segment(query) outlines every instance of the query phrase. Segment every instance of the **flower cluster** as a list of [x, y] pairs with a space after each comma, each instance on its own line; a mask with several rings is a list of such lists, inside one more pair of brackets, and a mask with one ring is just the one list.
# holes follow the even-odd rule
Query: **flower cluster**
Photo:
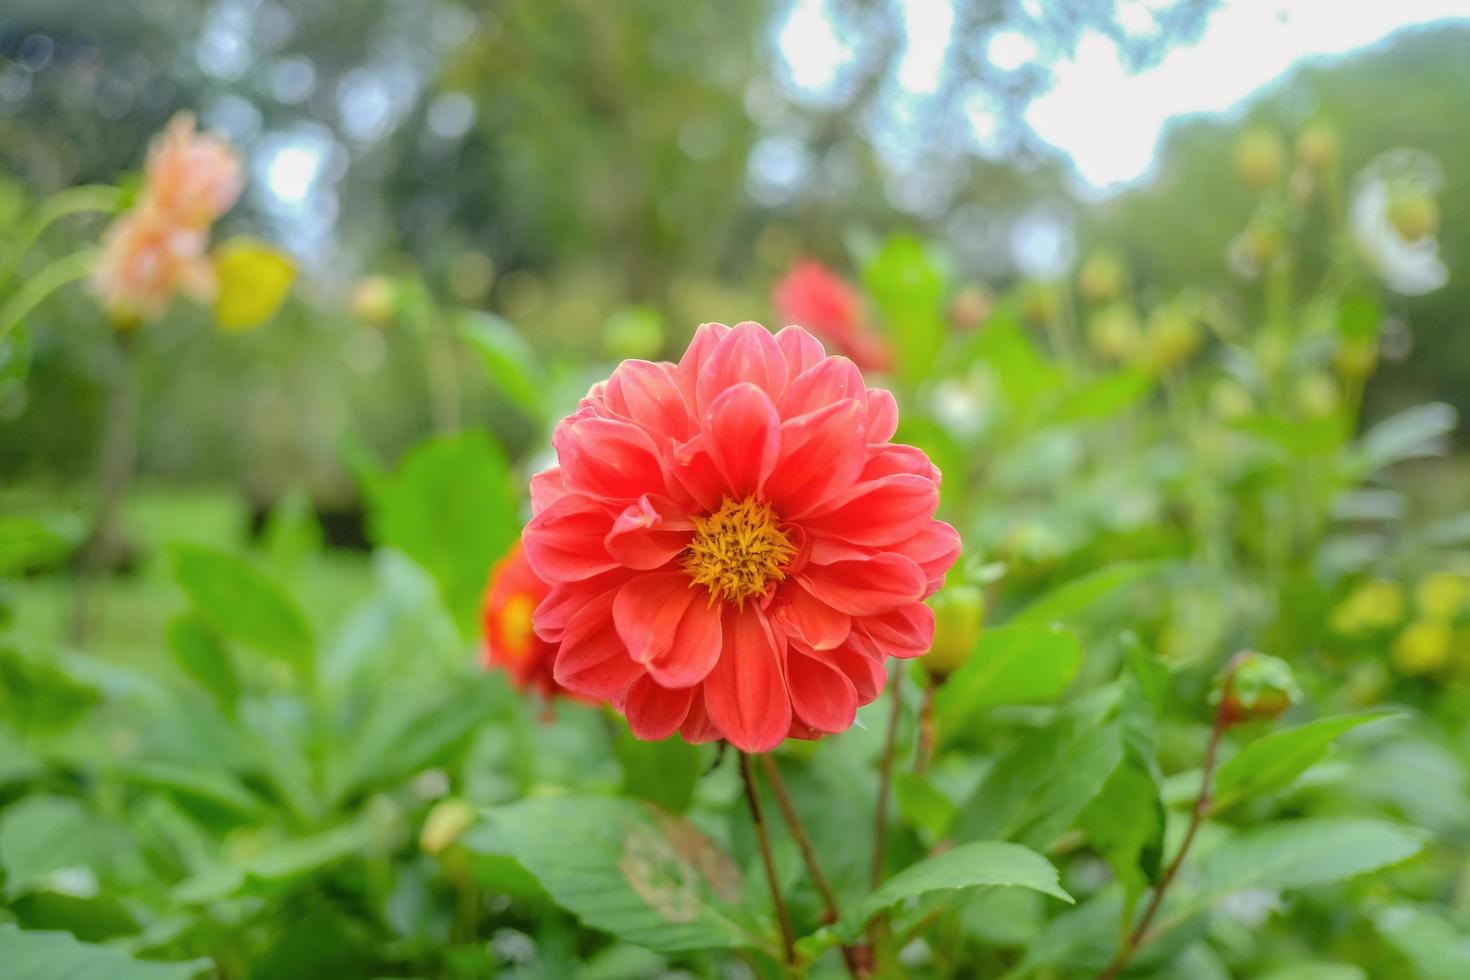
[[119, 325], [160, 317], [166, 312], [176, 294], [183, 294], [205, 303], [214, 299], [218, 288], [215, 268], [207, 252], [211, 225], [234, 205], [243, 187], [243, 171], [238, 155], [222, 137], [198, 133], [191, 114], [178, 113], [150, 148], [145, 167], [143, 187], [134, 205], [115, 220], [103, 239], [102, 256], [93, 274], [92, 287]]
[[553, 679], [572, 692], [614, 703], [640, 738], [659, 740], [677, 731], [692, 743], [724, 738], [745, 751], [768, 751], [788, 736], [816, 737], [849, 728], [858, 706], [876, 699], [885, 682], [887, 657], [917, 657], [931, 646], [935, 618], [923, 600], [938, 589], [960, 550], [955, 529], [934, 519], [941, 475], [921, 450], [891, 441], [898, 421], [891, 393], [866, 387], [856, 366], [845, 357], [827, 355], [815, 337], [796, 326], [773, 335], [757, 323], [703, 325], [678, 364], [628, 360], [591, 391], [553, 433], [559, 465], [532, 478], [533, 518], [522, 535], [527, 560], [551, 589], [534, 613], [535, 633], [558, 646]]

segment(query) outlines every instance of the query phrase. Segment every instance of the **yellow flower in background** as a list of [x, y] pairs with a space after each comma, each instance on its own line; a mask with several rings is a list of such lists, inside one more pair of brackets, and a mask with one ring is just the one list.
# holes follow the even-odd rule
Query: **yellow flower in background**
[[1448, 665], [1453, 646], [1453, 634], [1450, 628], [1440, 622], [1429, 620], [1420, 620], [1413, 623], [1400, 633], [1395, 640], [1392, 650], [1392, 658], [1395, 665], [1402, 673], [1411, 676], [1419, 676], [1436, 672]]
[[1447, 572], [1437, 572], [1424, 576], [1417, 584], [1415, 590], [1415, 600], [1417, 608], [1424, 616], [1445, 620], [1451, 620], [1458, 616], [1464, 608], [1468, 591], [1465, 579], [1459, 575]]
[[226, 332], [243, 332], [257, 327], [276, 313], [295, 279], [296, 267], [289, 257], [265, 244], [249, 237], [236, 237], [221, 245], [214, 254], [214, 270], [218, 286], [214, 304], [217, 325]]
[[1396, 582], [1380, 579], [1362, 584], [1334, 609], [1329, 620], [1333, 630], [1344, 635], [1357, 635], [1379, 631], [1396, 625], [1403, 619], [1406, 603], [1403, 587]]
[[1238, 140], [1234, 149], [1234, 161], [1237, 173], [1243, 182], [1254, 189], [1262, 190], [1279, 183], [1285, 167], [1286, 151], [1280, 137], [1269, 129], [1257, 127], [1246, 131]]
[[476, 821], [477, 811], [472, 804], [462, 799], [450, 797], [436, 803], [427, 816], [421, 831], [419, 840], [421, 851], [431, 855], [439, 854], [455, 842]]

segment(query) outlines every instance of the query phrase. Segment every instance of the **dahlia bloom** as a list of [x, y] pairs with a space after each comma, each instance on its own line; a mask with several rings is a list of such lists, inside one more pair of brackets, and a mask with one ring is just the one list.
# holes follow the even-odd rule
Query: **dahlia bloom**
[[838, 353], [850, 358], [862, 370], [887, 370], [891, 365], [890, 352], [881, 339], [871, 332], [863, 321], [860, 298], [855, 290], [820, 262], [805, 260], [794, 265], [774, 289], [773, 300], [784, 322], [803, 326], [834, 346]]
[[183, 111], [174, 116], [150, 147], [145, 166], [145, 193], [152, 203], [178, 223], [193, 228], [206, 228], [232, 208], [243, 189], [243, 172], [239, 156], [226, 140], [216, 135], [197, 132], [193, 115]]
[[678, 364], [628, 360], [589, 393], [552, 436], [560, 464], [532, 478], [533, 518], [522, 535], [527, 560], [552, 589], [533, 615], [536, 633], [559, 647], [553, 677], [567, 689], [614, 703], [640, 739], [661, 739], [677, 731], [691, 743], [724, 738], [745, 751], [768, 751], [787, 737], [815, 737], [848, 729], [859, 705], [875, 700], [886, 679], [885, 661], [926, 653], [933, 636], [934, 616], [923, 600], [937, 590], [960, 551], [957, 532], [934, 518], [941, 476], [922, 450], [891, 442], [898, 419], [890, 392], [866, 388], [857, 367], [845, 357], [827, 356], [816, 338], [795, 325], [774, 336], [757, 323], [703, 325]]
[[533, 612], [549, 593], [550, 587], [537, 576], [528, 564], [521, 544], [517, 542], [493, 569], [482, 605], [483, 646], [482, 658], [485, 666], [505, 669], [515, 687], [522, 690], [534, 689], [549, 698], [561, 690], [552, 676], [557, 646], [538, 637], [532, 627]]
[[124, 322], [159, 317], [166, 312], [175, 294], [182, 293], [204, 303], [213, 299], [217, 286], [213, 264], [206, 253], [208, 243], [206, 231], [181, 226], [146, 200], [114, 221], [103, 237], [100, 257], [91, 277], [92, 289], [113, 314]]
[[201, 302], [209, 302], [217, 295], [217, 276], [207, 253], [210, 225], [232, 207], [244, 186], [240, 159], [227, 142], [218, 136], [196, 133], [193, 115], [179, 112], [150, 147], [137, 203], [114, 220], [103, 237], [101, 255], [92, 277], [92, 290], [121, 325], [159, 317], [167, 311], [174, 296], [181, 293]]

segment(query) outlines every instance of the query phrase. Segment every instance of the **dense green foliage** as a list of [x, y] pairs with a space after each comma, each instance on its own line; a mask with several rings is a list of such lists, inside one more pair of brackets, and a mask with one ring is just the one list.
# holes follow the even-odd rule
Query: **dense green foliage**
[[[1096, 977], [1455, 980], [1470, 975], [1470, 527], [1453, 455], [1464, 346], [1452, 344], [1465, 277], [1461, 146], [1364, 95], [1390, 74], [1412, 92], [1462, 90], [1464, 36], [1448, 32], [1295, 79], [1240, 127], [1186, 126], [1165, 147], [1160, 182], [1081, 216], [1081, 268], [1052, 282], [981, 267], [934, 215], [901, 215], [875, 190], [887, 176], [864, 146], [852, 199], [753, 200], [742, 185], [760, 128], [763, 11], [736, 4], [683, 15], [652, 3], [585, 5], [582, 33], [561, 37], [561, 3], [487, 11], [459, 46], [375, 3], [333, 38], [324, 4], [303, 4], [290, 54], [310, 53], [337, 85], [393, 30], [438, 37], [433, 90], [474, 93], [475, 126], [451, 153], [408, 133], [355, 143], [336, 242], [271, 324], [228, 336], [190, 305], [129, 332], [115, 330], [80, 287], [28, 301], [26, 290], [87, 251], [131, 190], [95, 192], [66, 220], [47, 222], [57, 189], [9, 153], [0, 206], [0, 467], [24, 477], [0, 487], [0, 978], [577, 977]], [[482, 663], [481, 594], [529, 515], [528, 477], [550, 463], [549, 429], [618, 358], [677, 356], [698, 320], [770, 319], [769, 280], [808, 250], [842, 261], [894, 366], [867, 379], [897, 395], [901, 439], [924, 449], [944, 473], [941, 516], [960, 530], [965, 551], [938, 596], [934, 652], [890, 665], [888, 687], [847, 732], [751, 759], [721, 746], [638, 741], [611, 707], [524, 692]], [[1450, 285], [1420, 298], [1394, 295], [1347, 215], [1359, 174], [1400, 141], [1432, 150], [1449, 176], [1438, 191]], [[1013, 207], [1060, 192], [1056, 169], [989, 162], [967, 168], [956, 201]], [[89, 490], [99, 446], [119, 446], [119, 391], [140, 393], [141, 467]], [[838, 108], [804, 114], [825, 153], [852, 147], [870, 89]], [[98, 134], [61, 183], [114, 178], [113, 146]], [[165, 51], [200, 23], [97, 26]], [[1405, 325], [1428, 335], [1423, 358], [1386, 366]], [[1325, 117], [1338, 144], [1316, 156], [1295, 142]], [[141, 139], [158, 122], [144, 108], [113, 126]], [[1002, 22], [987, 6], [960, 4], [967, 30]], [[31, 119], [40, 158], [67, 142]]]

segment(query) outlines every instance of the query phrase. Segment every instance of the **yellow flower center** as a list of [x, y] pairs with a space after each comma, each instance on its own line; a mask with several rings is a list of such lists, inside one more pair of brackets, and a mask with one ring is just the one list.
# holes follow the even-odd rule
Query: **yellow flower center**
[[742, 606], [745, 600], [763, 595], [770, 584], [786, 578], [783, 567], [796, 555], [796, 548], [779, 528], [779, 521], [768, 504], [758, 502], [752, 497], [738, 503], [726, 496], [719, 510], [706, 517], [692, 517], [696, 532], [681, 565], [695, 585], [704, 585], [709, 591], [711, 605], [718, 598]]
[[532, 634], [532, 620], [536, 604], [528, 594], [517, 594], [506, 600], [501, 613], [501, 628], [505, 643], [508, 648], [505, 652], [516, 660], [522, 659], [529, 653]]

